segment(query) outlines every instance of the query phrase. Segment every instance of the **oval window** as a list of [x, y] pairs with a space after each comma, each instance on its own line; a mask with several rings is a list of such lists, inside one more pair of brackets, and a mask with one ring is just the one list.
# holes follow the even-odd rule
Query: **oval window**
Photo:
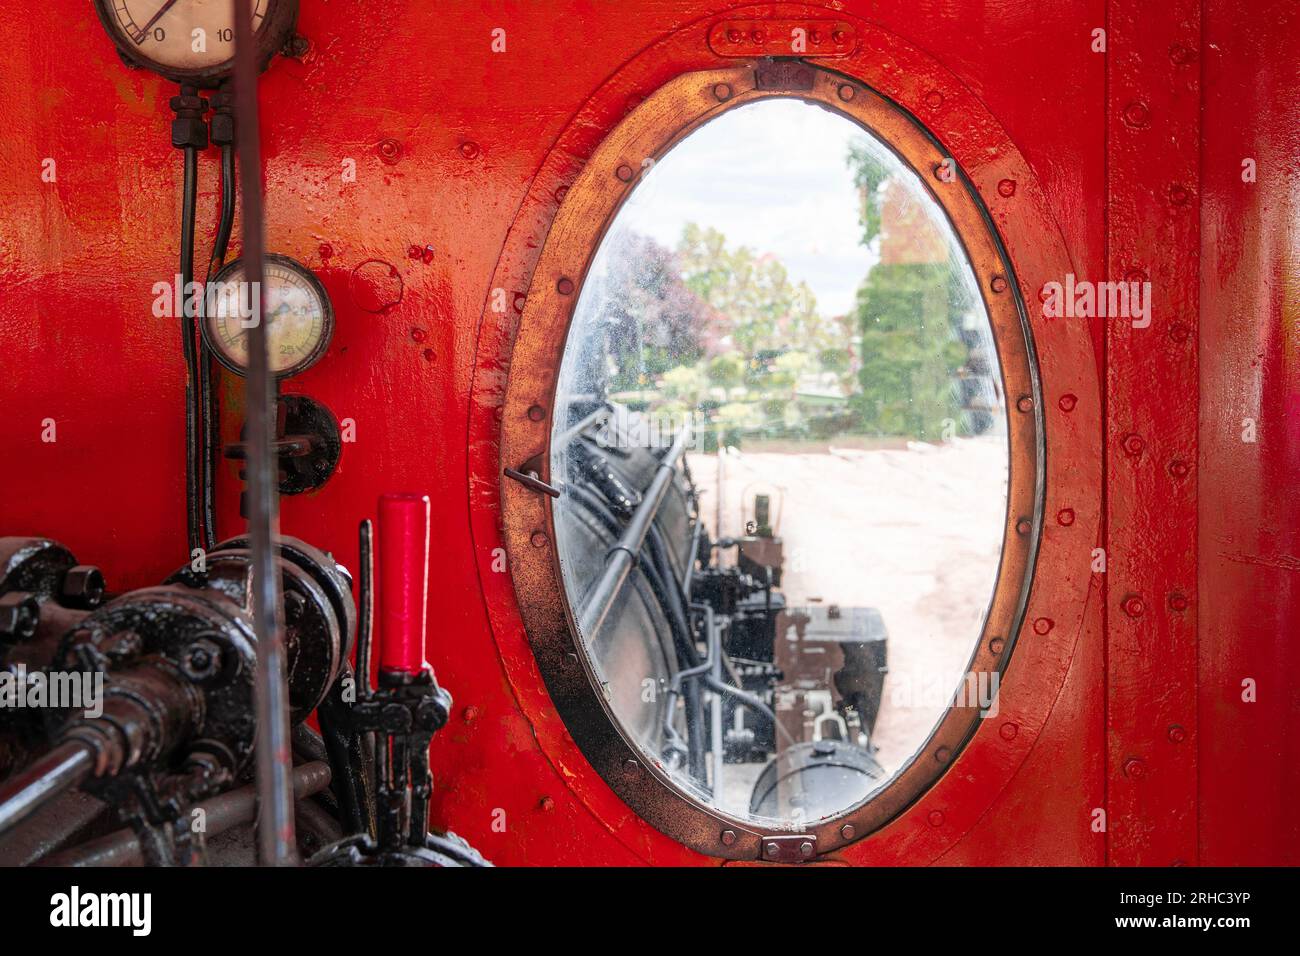
[[968, 680], [998, 573], [1007, 514], [1009, 440], [1002, 382], [990, 320], [962, 244], [927, 186], [893, 151], [843, 114], [783, 97], [740, 105], [699, 127], [656, 161], [635, 171], [637, 183], [605, 232], [578, 295], [557, 381], [549, 474], [562, 491], [552, 514], [564, 588], [593, 679], [621, 733], [685, 795], [718, 813], [758, 827], [794, 829], [845, 813], [884, 789], [926, 744], [958, 693], [995, 694], [996, 682]]
[[514, 338], [501, 417], [502, 527], [520, 617], [555, 711], [593, 769], [649, 824], [700, 852], [737, 859], [801, 860], [835, 850], [909, 811], [967, 747], [1005, 746], [979, 722], [998, 713], [999, 682], [1021, 633], [1042, 524], [1044, 447], [1041, 392], [1025, 305], [990, 216], [973, 185], [914, 117], [866, 86], [812, 66], [768, 63], [684, 74], [669, 81], [613, 128], [570, 181], [561, 163], [533, 184], [538, 196], [561, 199], [534, 266]]

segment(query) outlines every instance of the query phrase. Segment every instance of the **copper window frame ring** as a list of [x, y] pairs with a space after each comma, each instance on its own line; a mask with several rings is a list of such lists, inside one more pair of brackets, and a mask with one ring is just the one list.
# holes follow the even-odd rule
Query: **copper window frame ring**
[[[925, 174], [950, 158], [912, 115], [860, 82], [804, 63], [812, 73], [811, 89], [758, 89], [754, 66], [685, 73], [666, 83], [615, 126], [597, 148], [565, 194], [544, 241], [518, 326], [502, 412], [499, 476], [505, 468], [532, 470], [549, 483], [551, 422], [555, 390], [574, 308], [591, 262], [607, 230], [636, 185], [636, 178], [618, 175], [623, 168], [641, 169], [644, 158], [659, 159], [687, 136], [722, 112], [765, 99], [793, 97], [825, 107], [856, 123], [900, 158], [944, 211], [972, 267], [992, 328], [1001, 370], [1007, 418], [1009, 474], [1003, 546], [985, 624], [966, 671], [1004, 674], [1023, 621], [1042, 527], [1045, 457], [1042, 395], [1027, 312], [1006, 251], [985, 206], [959, 167], [950, 182]], [[502, 476], [500, 483], [503, 534], [519, 608], [538, 668], [564, 725], [590, 764], [623, 801], [657, 830], [702, 853], [728, 859], [760, 859], [763, 837], [799, 833], [815, 835], [818, 856], [857, 842], [895, 818], [938, 781], [979, 726], [979, 708], [952, 705], [914, 756], [874, 796], [838, 815], [798, 827], [765, 829], [715, 810], [688, 796], [628, 738], [597, 688], [584, 642], [578, 635], [560, 569], [550, 498]]]

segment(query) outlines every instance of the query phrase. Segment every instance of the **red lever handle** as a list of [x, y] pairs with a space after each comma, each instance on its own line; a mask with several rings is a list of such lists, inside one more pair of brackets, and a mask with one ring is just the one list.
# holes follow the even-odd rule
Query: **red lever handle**
[[380, 497], [378, 509], [378, 580], [380, 673], [416, 676], [426, 667], [424, 643], [427, 617], [427, 591], [429, 556], [430, 503], [428, 496], [411, 494], [387, 494]]

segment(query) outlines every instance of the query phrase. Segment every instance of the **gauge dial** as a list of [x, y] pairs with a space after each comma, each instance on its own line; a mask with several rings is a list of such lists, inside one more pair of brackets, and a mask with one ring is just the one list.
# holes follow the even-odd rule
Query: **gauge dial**
[[[297, 374], [314, 364], [324, 354], [332, 337], [334, 324], [332, 306], [319, 280], [304, 266], [285, 256], [269, 255], [265, 258], [262, 288], [263, 316], [266, 326], [268, 356], [272, 373], [281, 378]], [[242, 261], [234, 261], [218, 273], [206, 295], [206, 313], [201, 331], [207, 344], [222, 365], [241, 375], [246, 374], [248, 366], [247, 326], [252, 324], [255, 297], [245, 282]]]
[[[181, 82], [216, 82], [229, 74], [234, 52], [234, 12], [231, 0], [95, 0], [100, 17], [122, 55], [130, 62]], [[259, 65], [263, 67], [270, 56], [287, 38], [296, 15], [296, 0], [246, 0], [259, 50]]]

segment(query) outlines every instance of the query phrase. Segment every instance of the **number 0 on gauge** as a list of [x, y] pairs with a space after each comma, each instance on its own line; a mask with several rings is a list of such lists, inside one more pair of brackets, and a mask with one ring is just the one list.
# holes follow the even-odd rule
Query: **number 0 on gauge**
[[[332, 306], [322, 285], [312, 272], [294, 260], [282, 255], [268, 254], [263, 262], [262, 303], [270, 370], [277, 377], [286, 378], [306, 370], [323, 356], [332, 338], [334, 323]], [[225, 267], [215, 276], [206, 295], [206, 312], [202, 327], [205, 342], [221, 364], [239, 375], [246, 375], [249, 361], [247, 333], [255, 307], [255, 297], [245, 282], [242, 260], [236, 260]]]

